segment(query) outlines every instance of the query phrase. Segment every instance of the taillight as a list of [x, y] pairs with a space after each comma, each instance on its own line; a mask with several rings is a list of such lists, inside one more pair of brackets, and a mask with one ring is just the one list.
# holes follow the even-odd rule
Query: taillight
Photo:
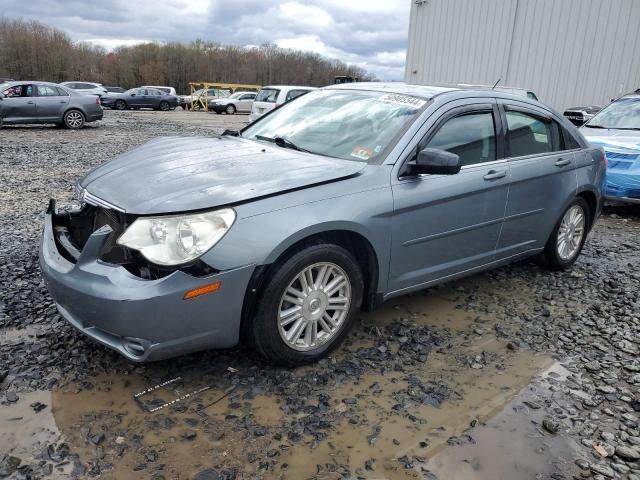
[[101, 104], [100, 97], [96, 97], [96, 104], [99, 105]]

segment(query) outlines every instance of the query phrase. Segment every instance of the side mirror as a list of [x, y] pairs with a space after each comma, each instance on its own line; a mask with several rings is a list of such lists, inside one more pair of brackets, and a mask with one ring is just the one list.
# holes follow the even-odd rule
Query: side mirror
[[136, 96], [136, 93], [130, 93], [132, 94], [129, 96], [134, 97]]
[[462, 165], [459, 155], [444, 150], [428, 148], [419, 151], [415, 164], [412, 168], [414, 174], [428, 174], [451, 175], [459, 173]]
[[6, 96], [4, 93], [0, 92], [0, 100], [2, 100], [7, 97]]

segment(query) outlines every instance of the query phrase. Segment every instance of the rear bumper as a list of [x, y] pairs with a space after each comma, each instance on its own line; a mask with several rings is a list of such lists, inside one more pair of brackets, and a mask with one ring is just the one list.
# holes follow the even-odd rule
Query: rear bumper
[[[136, 277], [120, 266], [107, 264], [93, 257], [93, 252], [99, 252], [109, 233], [109, 227], [103, 227], [92, 234], [75, 265], [60, 254], [54, 236], [52, 225], [52, 215], [47, 213], [39, 254], [43, 277], [61, 315], [78, 330], [136, 362], [158, 360], [203, 349], [232, 347], [238, 343], [242, 306], [246, 289], [254, 269], [251, 265], [201, 278], [177, 271], [161, 279], [147, 280]], [[217, 292], [186, 300], [182, 299], [186, 291], [218, 281], [222, 283]]]

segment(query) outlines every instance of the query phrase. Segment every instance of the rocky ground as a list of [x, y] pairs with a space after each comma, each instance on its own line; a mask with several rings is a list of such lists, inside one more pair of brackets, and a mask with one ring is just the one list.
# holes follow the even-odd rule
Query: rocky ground
[[[292, 371], [267, 366], [246, 348], [202, 353], [138, 367], [81, 336], [59, 317], [38, 272], [37, 242], [48, 197], [70, 198], [76, 178], [116, 155], [159, 135], [209, 135], [244, 124], [246, 117], [175, 112], [106, 112], [105, 120], [79, 131], [32, 127], [11, 127], [0, 130], [0, 329], [0, 478], [175, 478], [220, 479], [247, 478], [414, 478], [441, 479], [554, 478], [640, 479], [640, 208], [608, 208], [593, 232], [581, 258], [571, 272], [551, 273], [525, 262], [388, 302], [375, 312], [363, 315], [345, 344], [327, 360]], [[175, 381], [133, 400], [136, 393], [169, 380]]]

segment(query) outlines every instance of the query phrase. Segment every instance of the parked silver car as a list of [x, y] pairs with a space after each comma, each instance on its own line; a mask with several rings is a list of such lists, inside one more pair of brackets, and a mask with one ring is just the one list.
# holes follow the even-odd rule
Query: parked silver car
[[100, 99], [96, 96], [78, 94], [74, 91], [53, 83], [28, 81], [30, 82], [11, 82], [0, 85], [0, 124], [19, 124], [54, 123], [73, 129], [82, 128], [85, 123], [103, 119], [103, 111], [100, 105]]
[[47, 214], [40, 252], [41, 270], [61, 315], [81, 331], [135, 361], [159, 359], [200, 349], [230, 347], [245, 339], [270, 361], [295, 366], [323, 357], [340, 343], [360, 309], [369, 309], [390, 298], [538, 254], [549, 268], [566, 269], [574, 263], [601, 209], [606, 163], [602, 149], [592, 148], [569, 121], [536, 101], [500, 92], [417, 86], [394, 83], [354, 83], [315, 90], [265, 116], [239, 132], [228, 132], [220, 138], [160, 138], [119, 157], [88, 174], [79, 183], [79, 205], [58, 209], [52, 199]]
[[249, 92], [239, 91], [226, 98], [214, 99], [209, 102], [208, 105], [209, 110], [219, 114], [224, 112], [230, 115], [237, 113], [235, 112], [244, 113], [249, 113], [251, 109], [257, 94], [256, 92]]
[[63, 82], [59, 84], [65, 87], [76, 91], [77, 93], [89, 95], [95, 95], [101, 97], [108, 95], [108, 92], [106, 88], [100, 84], [92, 82], [69, 81], [67, 82]]

